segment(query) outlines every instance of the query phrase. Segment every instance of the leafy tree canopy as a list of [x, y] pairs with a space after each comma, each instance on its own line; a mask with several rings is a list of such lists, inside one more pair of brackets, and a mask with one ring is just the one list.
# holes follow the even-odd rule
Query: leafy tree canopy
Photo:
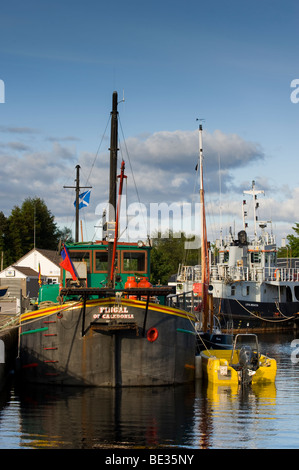
[[44, 201], [37, 197], [35, 198], [27, 198], [23, 203], [21, 207], [15, 206], [12, 210], [10, 215], [7, 219], [1, 211], [0, 216], [0, 247], [4, 254], [4, 265], [8, 266], [23, 256], [34, 247], [55, 250], [57, 249], [60, 233], [54, 220], [54, 216], [48, 209]]
[[278, 251], [278, 256], [281, 257], [288, 257], [286, 256], [293, 257], [299, 257], [299, 223], [295, 223], [295, 227], [291, 228], [295, 231], [296, 235], [292, 234], [286, 237], [288, 242], [287, 247], [288, 248], [280, 248]]
[[185, 263], [183, 264], [193, 265], [198, 264], [198, 249], [194, 249], [186, 250], [185, 242], [190, 239], [183, 232], [177, 233], [170, 232], [163, 236], [160, 232], [156, 234], [152, 240], [151, 261], [151, 282], [154, 284], [159, 284], [166, 285], [171, 275], [176, 274], [180, 264]]

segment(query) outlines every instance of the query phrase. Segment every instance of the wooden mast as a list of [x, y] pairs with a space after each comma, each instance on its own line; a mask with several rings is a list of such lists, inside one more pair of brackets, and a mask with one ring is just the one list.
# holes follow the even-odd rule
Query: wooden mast
[[[209, 281], [209, 257], [208, 250], [207, 233], [206, 226], [205, 203], [204, 196], [203, 173], [203, 156], [202, 133], [202, 126], [200, 123], [199, 128], [199, 149], [200, 171], [200, 192], [201, 214], [201, 271], [202, 293], [202, 301], [203, 323], [203, 331], [207, 332], [208, 322], [210, 315], [211, 308], [210, 301], [208, 293]], [[210, 324], [211, 330], [213, 325], [211, 324], [213, 320], [210, 317]]]
[[119, 233], [119, 228], [120, 206], [124, 179], [128, 177], [124, 174], [125, 167], [125, 163], [126, 162], [122, 161], [121, 166], [121, 173], [119, 176], [120, 180], [119, 187], [119, 191], [117, 205], [115, 232], [112, 258], [111, 265], [110, 282], [113, 286], [114, 282], [115, 260], [116, 256], [116, 252], [117, 244]]
[[[116, 203], [117, 181], [117, 163], [118, 141], [118, 94], [114, 90], [112, 98], [111, 126], [110, 145], [110, 176], [109, 199], [109, 223], [114, 223], [114, 230], [116, 230]], [[113, 269], [112, 262], [113, 264], [113, 255], [114, 238], [108, 240], [108, 287], [114, 287], [114, 281], [113, 276], [111, 276]]]

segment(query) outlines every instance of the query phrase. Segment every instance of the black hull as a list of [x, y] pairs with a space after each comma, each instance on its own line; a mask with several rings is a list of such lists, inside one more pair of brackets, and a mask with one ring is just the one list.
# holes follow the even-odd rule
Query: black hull
[[206, 333], [199, 333], [197, 340], [197, 353], [198, 353], [206, 349], [221, 349], [225, 350], [228, 349], [232, 349], [233, 345], [233, 334], [217, 333]]
[[214, 298], [214, 311], [217, 315], [220, 321], [222, 329], [226, 328], [228, 322], [232, 322], [234, 330], [240, 330], [271, 331], [280, 331], [291, 330], [299, 326], [299, 302], [292, 302], [280, 303], [279, 306], [275, 303], [251, 302], [232, 299], [220, 299]]
[[[47, 308], [22, 317], [20, 340], [20, 362], [21, 378], [29, 382], [67, 385], [110, 387], [167, 385], [186, 383], [194, 380], [196, 340], [194, 325], [188, 314], [180, 310], [154, 304], [150, 304], [146, 315], [146, 302], [123, 300], [121, 307], [115, 308], [115, 301], [110, 299], [87, 302], [85, 311], [81, 304], [56, 313]], [[99, 314], [99, 311], [120, 312], [122, 308], [123, 313]]]

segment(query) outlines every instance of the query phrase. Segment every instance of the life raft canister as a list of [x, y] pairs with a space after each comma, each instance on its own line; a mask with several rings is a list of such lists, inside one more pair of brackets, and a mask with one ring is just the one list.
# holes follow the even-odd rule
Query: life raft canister
[[[141, 277], [138, 284], [138, 288], [148, 288], [152, 287], [152, 284], [149, 282], [147, 277]], [[142, 296], [141, 299], [142, 300], [146, 300], [146, 297]]]
[[[125, 284], [125, 288], [137, 288], [138, 286], [135, 276], [129, 276]], [[129, 296], [129, 298], [133, 299], [137, 299], [137, 296]]]
[[147, 277], [141, 277], [139, 282], [138, 284], [138, 288], [147, 288], [152, 287], [152, 284], [149, 282]]
[[136, 276], [129, 276], [127, 279], [126, 283], [125, 284], [125, 288], [130, 288], [137, 287], [137, 283], [135, 277]]

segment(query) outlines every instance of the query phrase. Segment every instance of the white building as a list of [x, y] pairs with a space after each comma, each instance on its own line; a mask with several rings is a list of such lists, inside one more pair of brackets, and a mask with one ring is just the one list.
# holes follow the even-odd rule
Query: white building
[[[61, 259], [59, 254], [55, 251], [34, 248], [16, 262], [14, 264], [15, 267], [29, 267], [35, 271], [39, 272], [39, 264], [41, 269], [41, 275], [45, 283], [49, 284], [58, 283], [59, 281], [60, 273], [61, 267], [60, 269], [59, 263]], [[2, 277], [0, 271], [0, 278]]]
[[59, 283], [60, 273], [61, 269], [59, 263], [61, 259], [59, 254], [55, 251], [34, 248], [29, 252], [13, 264], [0, 272], [0, 286], [8, 286], [7, 294], [0, 298], [0, 312], [4, 313], [8, 311], [18, 313], [21, 300], [28, 299], [36, 298], [38, 295], [39, 283], [38, 285], [39, 267], [40, 265], [41, 277], [44, 284], [50, 284]]

